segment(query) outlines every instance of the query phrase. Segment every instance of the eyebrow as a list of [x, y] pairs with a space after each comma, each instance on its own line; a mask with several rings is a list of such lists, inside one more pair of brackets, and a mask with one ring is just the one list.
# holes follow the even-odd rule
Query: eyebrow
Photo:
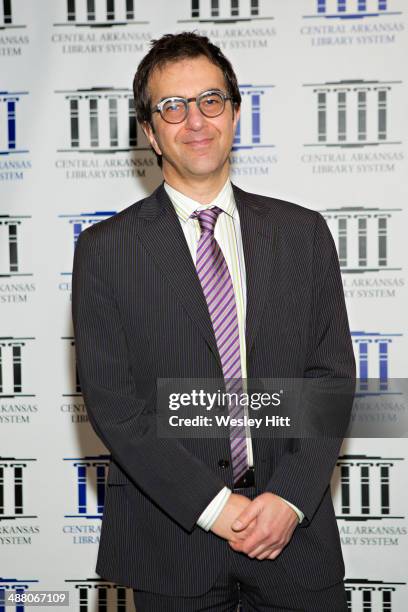
[[[227, 93], [223, 90], [225, 89], [221, 89], [218, 87], [208, 87], [199, 92], [196, 96], [190, 96], [193, 97], [193, 98], [198, 97], [202, 94], [206, 92], [213, 91], [218, 91], [223, 93]], [[156, 105], [163, 101], [164, 100], [171, 98], [179, 98], [188, 99], [189, 97], [178, 94], [176, 95], [168, 95], [161, 97], [156, 104]]]

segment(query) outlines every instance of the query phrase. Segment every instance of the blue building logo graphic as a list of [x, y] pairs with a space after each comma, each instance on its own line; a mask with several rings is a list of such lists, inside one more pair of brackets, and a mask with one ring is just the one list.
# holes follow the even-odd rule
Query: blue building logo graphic
[[35, 338], [31, 337], [16, 337], [6, 336], [0, 338], [0, 399], [23, 397], [36, 397], [33, 393], [27, 392], [24, 382], [24, 354], [27, 349]]
[[242, 98], [240, 119], [237, 126], [233, 144], [233, 151], [244, 149], [269, 148], [275, 147], [271, 141], [271, 136], [273, 132], [271, 121], [272, 117], [271, 108], [273, 101], [273, 95], [272, 91], [275, 85], [240, 85], [240, 91]]
[[26, 477], [31, 465], [37, 459], [29, 458], [0, 457], [0, 521], [5, 520], [9, 520], [38, 518], [36, 515], [28, 514], [25, 509], [26, 505], [25, 484]]
[[179, 23], [191, 23], [195, 22], [202, 23], [227, 23], [248, 22], [256, 20], [271, 20], [274, 18], [265, 12], [270, 10], [270, 2], [263, 0], [191, 0], [189, 8], [189, 14], [183, 19], [178, 20]]
[[87, 578], [82, 580], [74, 579], [68, 579], [64, 581], [68, 584], [72, 585], [75, 589], [74, 597], [76, 597], [76, 601], [72, 610], [78, 610], [78, 612], [105, 612], [108, 610], [111, 612], [127, 612], [133, 610], [133, 594], [132, 590], [97, 578]]
[[0, 91], [0, 155], [22, 154], [30, 152], [22, 144], [22, 139], [19, 131], [17, 127], [19, 121], [18, 119], [22, 103], [28, 94], [27, 91], [12, 92], [4, 91]]
[[33, 276], [26, 270], [21, 260], [22, 244], [22, 238], [21, 234], [26, 230], [27, 220], [32, 218], [28, 215], [0, 215], [0, 250], [2, 257], [0, 257], [1, 262], [0, 278], [23, 277]]
[[[350, 333], [356, 350], [357, 372], [358, 383], [356, 390], [356, 396], [377, 395], [384, 395], [388, 391], [392, 393], [389, 384], [389, 363], [391, 348], [398, 339], [402, 337], [402, 333], [387, 334], [376, 332], [354, 331]], [[373, 390], [372, 379], [376, 379], [376, 388]]]
[[390, 209], [371, 207], [353, 206], [336, 208], [329, 208], [320, 211], [325, 218], [336, 242], [341, 270], [345, 273], [353, 273], [360, 274], [368, 272], [393, 271], [399, 271], [403, 268], [391, 264], [390, 257], [391, 244], [390, 227], [394, 215], [403, 209]]
[[[59, 218], [65, 219], [67, 223], [67, 227], [69, 230], [69, 239], [72, 245], [72, 254], [74, 252], [79, 235], [86, 227], [93, 224], [106, 219], [116, 214], [116, 211], [97, 211], [89, 213], [84, 212], [76, 214], [63, 214], [59, 215]], [[69, 271], [61, 272], [61, 276], [72, 276], [72, 270]], [[71, 263], [72, 265], [72, 258]]]
[[96, 28], [146, 24], [150, 22], [138, 20], [136, 10], [143, 7], [143, 3], [137, 0], [62, 0], [64, 11], [61, 21], [53, 25], [57, 26], [98, 27]]
[[393, 608], [393, 604], [395, 599], [395, 595], [406, 586], [406, 582], [398, 582], [375, 580], [362, 578], [358, 579], [345, 579], [345, 585], [348, 609], [349, 612], [394, 612], [398, 612], [399, 608]]
[[80, 232], [88, 226], [98, 222], [106, 219], [116, 214], [116, 211], [96, 211], [91, 213], [78, 213], [77, 215], [67, 214], [62, 214], [58, 217], [67, 219], [69, 224], [72, 228], [73, 249], [75, 249]]
[[67, 349], [69, 353], [69, 358], [71, 374], [70, 379], [71, 389], [66, 393], [62, 393], [63, 397], [80, 397], [82, 396], [80, 383], [76, 364], [75, 351], [75, 340], [73, 336], [67, 337], [62, 337], [62, 339], [65, 343]]
[[98, 519], [102, 518], [105, 497], [106, 475], [110, 460], [110, 455], [98, 455], [75, 458], [66, 458], [63, 460], [70, 464], [73, 473], [76, 492], [77, 505], [74, 513], [65, 515], [65, 518], [75, 518]]
[[67, 135], [65, 143], [58, 151], [67, 153], [113, 153], [135, 151], [150, 151], [150, 146], [142, 130], [136, 120], [132, 90], [112, 87], [92, 87], [94, 88], [62, 91], [55, 92], [64, 96], [67, 122]]
[[349, 455], [339, 456], [336, 469], [339, 480], [339, 496], [335, 499], [337, 519], [361, 522], [372, 520], [379, 521], [385, 519], [403, 519], [406, 518], [393, 512], [391, 505], [395, 497], [392, 493], [398, 486], [398, 474], [395, 475], [395, 470], [404, 460], [400, 458], [386, 458], [378, 456], [358, 455]]
[[402, 11], [393, 11], [392, 7], [396, 0], [309, 0], [315, 12], [304, 16], [304, 18], [317, 18], [349, 20], [359, 20], [366, 18], [378, 17], [388, 15], [399, 15]]
[[394, 136], [390, 112], [393, 96], [393, 89], [402, 81], [383, 81], [355, 79], [332, 82], [306, 84], [303, 86], [309, 88], [314, 97], [315, 103], [315, 133], [313, 141], [305, 144], [305, 146], [336, 147], [349, 148], [385, 145], [398, 145], [402, 142]]
[[[25, 593], [29, 592], [30, 586], [34, 584], [40, 582], [36, 579], [30, 579], [26, 580], [13, 578], [6, 578], [0, 577], [0, 612], [9, 612], [13, 610], [9, 605], [5, 606], [5, 591], [11, 591], [17, 595], [22, 595]], [[24, 612], [25, 608], [24, 604], [18, 604], [14, 608], [15, 612]]]

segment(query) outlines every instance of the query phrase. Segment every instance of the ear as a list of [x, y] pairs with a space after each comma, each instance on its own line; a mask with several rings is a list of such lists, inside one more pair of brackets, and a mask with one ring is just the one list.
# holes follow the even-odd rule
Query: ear
[[146, 136], [155, 152], [159, 155], [162, 155], [162, 152], [159, 146], [155, 136], [155, 133], [152, 126], [150, 122], [144, 122], [141, 126]]
[[233, 106], [233, 122], [234, 134], [236, 129], [240, 116], [240, 106], [237, 106], [236, 102]]

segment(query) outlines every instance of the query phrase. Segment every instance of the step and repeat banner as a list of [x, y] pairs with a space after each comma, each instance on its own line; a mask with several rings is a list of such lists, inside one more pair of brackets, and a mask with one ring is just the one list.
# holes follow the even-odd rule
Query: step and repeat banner
[[[408, 5], [402, 0], [164, 0], [0, 0], [0, 595], [7, 588], [21, 594], [36, 590], [62, 590], [70, 593], [69, 611], [133, 611], [132, 591], [103, 581], [95, 572], [109, 454], [91, 430], [76, 373], [74, 340], [70, 313], [72, 261], [76, 240], [83, 229], [118, 212], [151, 192], [162, 181], [156, 160], [135, 120], [132, 96], [132, 77], [151, 40], [171, 31], [193, 30], [208, 35], [234, 63], [242, 94], [242, 114], [231, 156], [233, 181], [246, 190], [290, 200], [321, 212], [328, 222], [338, 248], [359, 376], [377, 379], [377, 388], [365, 390], [371, 406], [366, 419], [396, 424], [404, 410], [403, 398], [389, 388], [388, 380], [406, 376], [407, 334], [407, 229], [408, 214], [407, 159], [408, 131], [407, 107]], [[400, 438], [346, 439], [331, 483], [345, 559], [350, 612], [404, 612], [408, 596], [408, 451], [402, 426]]]

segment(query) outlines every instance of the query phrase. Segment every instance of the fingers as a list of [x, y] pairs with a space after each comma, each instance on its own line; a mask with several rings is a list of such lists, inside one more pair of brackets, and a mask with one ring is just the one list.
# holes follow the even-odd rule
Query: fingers
[[268, 551], [268, 555], [274, 554], [276, 551], [276, 557], [278, 555], [288, 542], [290, 538], [286, 532], [269, 531], [264, 525], [258, 523], [247, 538], [241, 539], [241, 533], [237, 534], [237, 538], [230, 542], [230, 546], [237, 552], [241, 552], [247, 555], [251, 558], [256, 558]]
[[241, 551], [250, 556], [257, 550], [260, 548], [264, 549], [271, 546], [272, 542], [271, 543], [270, 538], [267, 533], [266, 535], [263, 529], [258, 528], [241, 543]]
[[235, 520], [232, 524], [231, 527], [233, 531], [241, 531], [245, 529], [249, 526], [251, 522], [255, 520], [261, 511], [261, 508], [257, 502], [256, 504], [254, 499], [241, 513]]
[[253, 532], [255, 528], [256, 524], [256, 520], [253, 520], [246, 528], [240, 531], [236, 531], [235, 534], [236, 538], [234, 538], [234, 541], [243, 541], [247, 539]]
[[[248, 557], [253, 558], [260, 560], [264, 560], [267, 559], [272, 560], [276, 559], [283, 549], [282, 546], [273, 547], [269, 546], [265, 546], [264, 544], [255, 548], [254, 550], [247, 554]], [[232, 549], [238, 552], [244, 552], [241, 547], [239, 542], [234, 541], [230, 541], [229, 543]]]
[[236, 535], [229, 543], [234, 551], [243, 553], [250, 557], [261, 560], [266, 559], [275, 559], [289, 542], [298, 520], [293, 511], [284, 501], [271, 494], [267, 493], [259, 496], [255, 499], [244, 509], [231, 526], [231, 531], [235, 531]]
[[270, 554], [267, 558], [271, 560], [272, 560], [276, 559], [281, 552], [282, 552], [283, 548], [278, 548]]
[[280, 554], [284, 547], [284, 546], [280, 545], [272, 546], [265, 545], [264, 543], [257, 547], [247, 555], [251, 558], [255, 558], [259, 560], [267, 559], [274, 559]]
[[263, 544], [257, 546], [247, 554], [251, 558], [255, 558], [259, 559], [262, 555], [268, 556], [272, 552], [271, 548], [263, 543]]

